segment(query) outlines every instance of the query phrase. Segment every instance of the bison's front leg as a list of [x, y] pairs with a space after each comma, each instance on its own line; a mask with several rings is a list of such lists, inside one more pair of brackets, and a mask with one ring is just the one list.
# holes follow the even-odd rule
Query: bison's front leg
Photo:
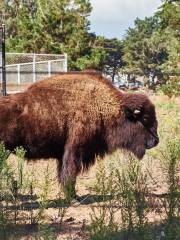
[[76, 197], [75, 186], [76, 181], [76, 177], [80, 171], [81, 163], [78, 155], [78, 148], [73, 146], [66, 146], [62, 161], [62, 166], [61, 173], [60, 178], [61, 176], [61, 182], [63, 185], [65, 195], [67, 199], [71, 200], [71, 199]]

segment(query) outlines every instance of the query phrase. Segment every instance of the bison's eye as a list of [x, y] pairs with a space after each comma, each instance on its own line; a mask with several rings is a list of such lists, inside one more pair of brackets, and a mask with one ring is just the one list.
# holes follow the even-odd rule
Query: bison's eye
[[149, 121], [148, 117], [144, 116], [141, 121], [143, 122], [141, 123], [145, 126], [148, 126], [149, 125]]
[[148, 123], [148, 118], [146, 117], [144, 117], [143, 120], [144, 123]]

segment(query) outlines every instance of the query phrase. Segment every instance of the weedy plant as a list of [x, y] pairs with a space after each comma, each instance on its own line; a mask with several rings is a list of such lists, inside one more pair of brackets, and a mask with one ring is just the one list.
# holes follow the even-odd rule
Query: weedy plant
[[116, 188], [118, 193], [118, 200], [121, 206], [122, 228], [127, 229], [124, 233], [126, 238], [140, 238], [145, 239], [145, 230], [147, 238], [147, 232], [146, 228], [147, 222], [147, 218], [146, 216], [148, 211], [148, 207], [146, 203], [146, 197], [148, 189], [147, 188], [147, 174], [142, 171], [141, 165], [140, 161], [129, 155], [129, 159], [128, 159], [126, 164], [121, 172], [117, 168], [116, 173], [116, 177], [117, 175], [116, 182], [117, 186]]
[[[121, 234], [121, 238], [124, 239], [138, 238], [139, 236], [143, 239], [147, 221], [146, 217], [147, 209], [145, 198], [147, 192], [146, 175], [142, 173], [140, 162], [130, 155], [128, 159], [125, 160], [122, 154], [118, 153], [118, 159], [114, 160], [115, 156], [111, 157], [110, 165], [106, 169], [101, 161], [99, 168], [97, 172], [96, 181], [94, 189], [96, 194], [101, 198], [100, 202], [97, 206], [93, 208], [93, 213], [91, 216], [91, 227], [90, 227], [92, 239], [119, 239]], [[119, 162], [116, 167], [112, 162]], [[118, 232], [121, 228], [121, 233], [119, 236]]]
[[[9, 157], [10, 153], [11, 152], [7, 151], [2, 143], [0, 143], [0, 232], [1, 232], [3, 237], [5, 238], [6, 236], [6, 228], [10, 213], [8, 210], [9, 201], [12, 200], [12, 196], [10, 195], [12, 192], [12, 181], [11, 176], [12, 178], [12, 173], [10, 169], [7, 164], [7, 158]], [[16, 218], [16, 213], [15, 216]]]
[[[50, 179], [51, 173], [48, 165], [44, 173], [44, 177], [42, 183], [38, 182], [33, 172], [32, 172], [26, 168], [24, 159], [25, 155], [25, 151], [21, 148], [16, 148], [14, 151], [13, 165], [8, 159], [11, 153], [10, 151], [6, 150], [3, 144], [1, 142], [0, 147], [0, 239], [8, 239], [10, 233], [13, 237], [13, 232], [9, 231], [10, 228], [16, 229], [15, 226], [18, 222], [19, 225], [19, 219], [25, 223], [30, 223], [31, 227], [39, 231], [34, 237], [38, 239], [56, 239], [56, 235], [53, 228], [47, 223], [46, 213], [46, 209], [49, 208], [52, 203], [49, 199], [50, 194], [52, 189], [51, 178]], [[61, 230], [62, 223], [67, 209], [69, 205], [69, 199], [62, 199], [62, 194], [59, 194], [60, 198], [56, 202], [56, 207], [58, 210], [58, 216], [56, 224], [58, 226], [58, 230]], [[25, 211], [24, 217], [19, 218], [19, 214], [23, 211]]]
[[179, 176], [180, 170], [180, 111], [179, 107], [175, 104], [173, 98], [166, 103], [164, 103], [160, 106], [163, 111], [162, 123], [160, 127], [159, 133], [161, 138], [161, 142], [159, 148], [155, 150], [156, 156], [159, 160], [161, 162], [161, 166], [166, 176], [167, 189], [167, 193], [164, 200], [164, 204], [166, 216], [165, 229], [165, 238], [169, 240], [174, 240], [180, 238], [180, 230], [179, 226], [180, 222], [180, 180], [180, 174]]
[[49, 206], [49, 202], [48, 198], [49, 194], [51, 191], [51, 186], [50, 177], [49, 166], [47, 166], [45, 173], [43, 184], [40, 186], [41, 190], [40, 194], [39, 195], [38, 201], [39, 203], [39, 208], [38, 213], [37, 213], [35, 218], [36, 224], [39, 223], [39, 222], [44, 220], [45, 216], [45, 211], [48, 207]]
[[115, 199], [114, 201], [115, 192], [113, 186], [113, 182], [114, 178], [113, 173], [112, 171], [108, 172], [106, 171], [104, 163], [99, 160], [99, 167], [96, 176], [96, 181], [94, 187], [94, 191], [97, 195], [94, 200], [98, 202], [99, 200], [100, 202], [96, 207], [92, 207], [91, 222], [90, 230], [91, 234], [91, 238], [94, 240], [107, 239], [112, 239], [112, 235], [115, 235], [118, 229], [118, 226], [115, 220], [115, 216], [116, 208], [115, 210], [114, 205]]
[[167, 193], [164, 204], [166, 212], [167, 218], [166, 216], [167, 222], [165, 229], [165, 233], [166, 237], [169, 240], [173, 239], [171, 240], [179, 239], [180, 235], [179, 222], [180, 224], [180, 201], [180, 178], [179, 174], [180, 166], [180, 137], [177, 137], [177, 136], [167, 142], [166, 149], [162, 152], [161, 153], [164, 160], [164, 165], [167, 175], [168, 192]]
[[10, 154], [10, 151], [6, 150], [3, 144], [1, 142], [0, 147], [0, 183], [0, 194], [1, 214], [2, 220], [0, 225], [2, 230], [3, 227], [3, 231], [5, 231], [6, 225], [10, 223], [16, 224], [17, 222], [18, 213], [21, 207], [19, 196], [23, 194], [25, 190], [27, 184], [26, 180], [23, 175], [24, 167], [24, 159], [25, 151], [21, 148], [17, 148], [15, 149], [15, 153], [17, 160], [17, 168], [15, 169], [11, 166], [9, 165], [7, 160]]

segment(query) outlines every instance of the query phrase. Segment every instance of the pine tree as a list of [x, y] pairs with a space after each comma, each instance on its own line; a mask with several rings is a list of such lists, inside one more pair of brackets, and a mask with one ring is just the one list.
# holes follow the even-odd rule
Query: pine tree
[[25, 52], [48, 53], [68, 53], [70, 68], [75, 68], [77, 59], [83, 55], [88, 51], [89, 22], [88, 17], [92, 9], [89, 0], [25, 0], [18, 1], [14, 0], [5, 0], [3, 6], [6, 12], [9, 16], [6, 18], [7, 34], [7, 51]]

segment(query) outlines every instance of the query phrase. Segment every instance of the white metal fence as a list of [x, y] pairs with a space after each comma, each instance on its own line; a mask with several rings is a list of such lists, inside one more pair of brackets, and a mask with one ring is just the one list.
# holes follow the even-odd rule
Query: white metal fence
[[65, 54], [61, 55], [55, 54], [38, 54], [16, 53], [6, 53], [6, 77], [7, 85], [13, 85], [30, 84], [39, 80], [60, 72], [67, 72], [67, 55]]

